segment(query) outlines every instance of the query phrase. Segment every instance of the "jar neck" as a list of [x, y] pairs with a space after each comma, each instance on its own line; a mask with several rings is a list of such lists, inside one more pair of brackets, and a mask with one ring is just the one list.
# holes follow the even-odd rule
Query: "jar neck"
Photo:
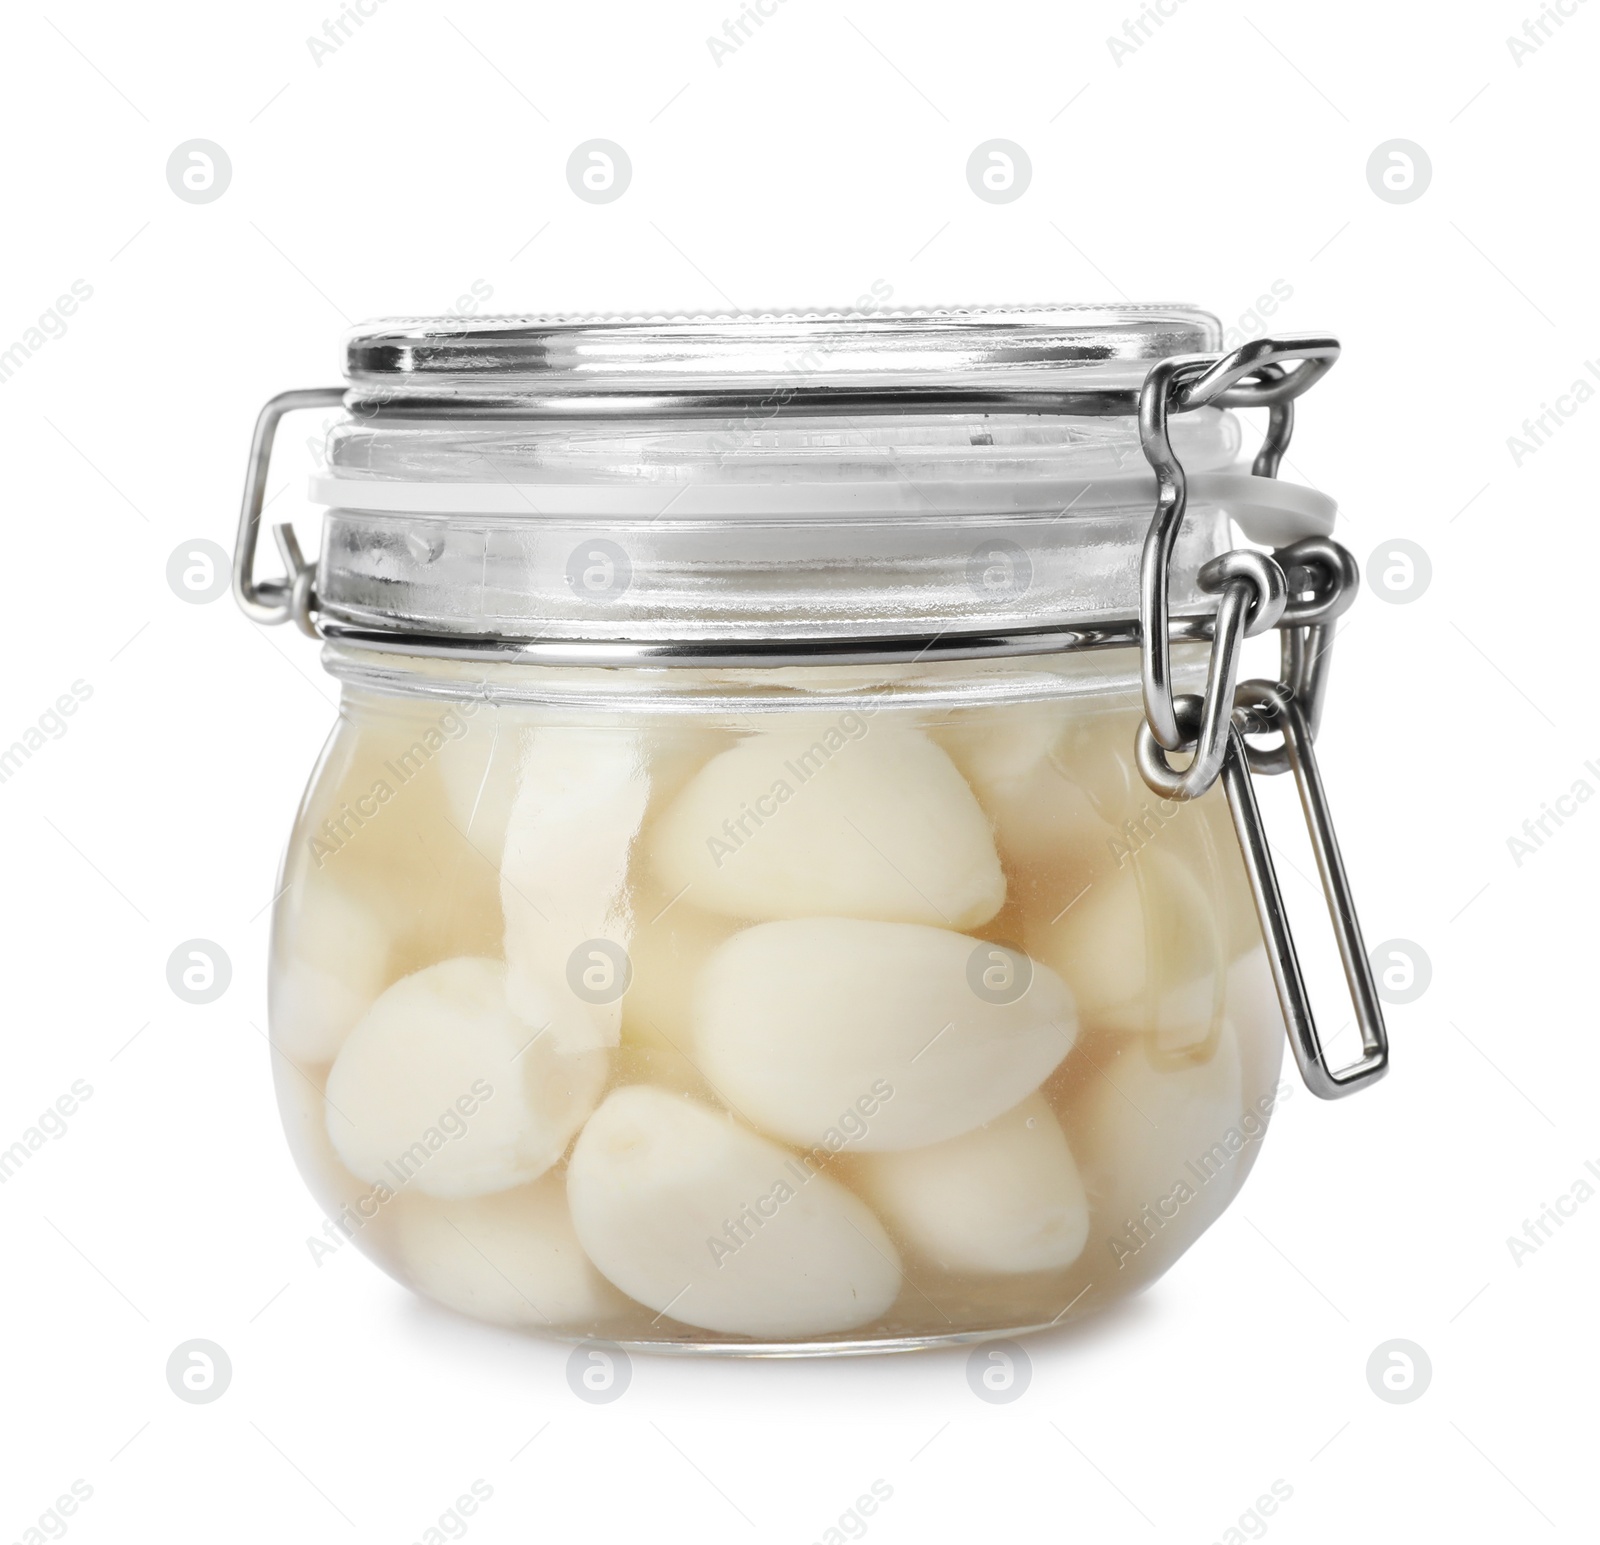
[[[817, 665], [756, 668], [564, 667], [378, 652], [331, 641], [324, 646], [323, 664], [351, 696], [449, 700], [648, 717], [709, 713], [757, 714], [811, 711], [856, 705], [869, 698], [889, 707], [926, 709], [1065, 699], [1099, 699], [1106, 707], [1132, 707], [1139, 702], [1138, 651], [1123, 649], [1009, 659], [964, 660], [887, 666]], [[1174, 680], [1181, 690], [1197, 690], [1205, 683], [1206, 646], [1181, 645], [1174, 649]]]

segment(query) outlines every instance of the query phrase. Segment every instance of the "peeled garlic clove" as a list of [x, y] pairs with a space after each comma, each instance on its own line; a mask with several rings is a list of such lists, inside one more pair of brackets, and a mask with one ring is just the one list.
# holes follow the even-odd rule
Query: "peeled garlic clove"
[[1144, 717], [1134, 688], [1128, 694], [1136, 700], [1128, 707], [1103, 707], [1094, 711], [1070, 713], [1063, 727], [1063, 734], [1055, 753], [1062, 766], [1070, 768], [1075, 780], [1083, 787], [1103, 819], [1116, 828], [1139, 813], [1141, 805], [1155, 797], [1138, 772], [1135, 757], [1136, 735]]
[[1118, 869], [1140, 860], [1152, 848], [1184, 868], [1210, 899], [1210, 910], [1217, 917], [1220, 946], [1227, 960], [1261, 946], [1262, 940], [1253, 896], [1224, 790], [1217, 786], [1199, 799], [1183, 802], [1168, 800], [1140, 785], [1138, 796], [1123, 806], [1128, 812], [1116, 823], [1108, 847]]
[[451, 957], [498, 952], [503, 929], [495, 870], [463, 837], [450, 818], [439, 767], [455, 744], [450, 737], [466, 705], [432, 702], [394, 707], [400, 700], [357, 698], [353, 704], [355, 733], [337, 736], [299, 820], [295, 847], [285, 868], [291, 894], [312, 875], [330, 880], [375, 915], [392, 944], [389, 980]]
[[738, 925], [724, 916], [702, 911], [686, 898], [674, 901], [656, 894], [640, 898], [636, 908], [636, 922], [629, 949], [632, 974], [622, 1005], [622, 1035], [625, 1043], [688, 1053], [692, 1047], [692, 996], [698, 973], [713, 950], [734, 932]]
[[548, 1024], [557, 1048], [572, 1052], [619, 1043], [632, 923], [627, 890], [628, 858], [646, 808], [650, 783], [643, 738], [635, 732], [591, 727], [545, 726], [526, 738], [505, 840], [501, 884], [509, 997], [515, 1011], [532, 1025]]
[[[275, 1055], [273, 1065], [276, 1098], [290, 1152], [314, 1199], [343, 1236], [357, 1240], [368, 1252], [387, 1229], [388, 1205], [395, 1195], [393, 1186], [361, 1180], [349, 1172], [332, 1146], [327, 1129], [323, 1078], [313, 1069], [305, 1069]], [[321, 1259], [323, 1240], [314, 1241], [311, 1251], [314, 1259]], [[325, 1229], [329, 1249], [337, 1248], [338, 1236]]]
[[1226, 1020], [1206, 1060], [1161, 1053], [1148, 1036], [1107, 1036], [1083, 1047], [1089, 1066], [1069, 1096], [1065, 1116], [1095, 1217], [1089, 1259], [1140, 1277], [1159, 1272], [1219, 1216], [1238, 1189], [1253, 1158], [1274, 1100], [1270, 1092], [1246, 1103], [1238, 1037]]
[[1081, 1255], [1088, 1236], [1089, 1212], [1083, 1184], [1060, 1124], [1041, 1094], [1034, 1094], [1011, 1111], [964, 1135], [926, 1148], [890, 1153], [865, 1154], [850, 1162], [850, 1178], [901, 1243], [946, 1270], [985, 1274], [1017, 1273], [1065, 1268]]
[[371, 908], [318, 871], [308, 868], [280, 899], [275, 919], [275, 963], [269, 979], [269, 1020], [274, 1046], [296, 1064], [315, 1065], [330, 1063], [348, 1035], [388, 983], [392, 944], [381, 920]]
[[551, 1172], [530, 1185], [484, 1197], [448, 1202], [408, 1195], [396, 1203], [396, 1267], [417, 1290], [445, 1306], [495, 1324], [537, 1328], [583, 1328], [624, 1308], [624, 1301], [594, 1268], [577, 1240], [568, 1211], [563, 1176]]
[[[1088, 799], [1109, 830], [1098, 851], [1109, 854], [1111, 865], [1121, 866], [1153, 844], [1186, 864], [1212, 900], [1212, 909], [1220, 919], [1223, 949], [1230, 960], [1262, 943], [1254, 903], [1225, 794], [1218, 786], [1196, 801], [1171, 801], [1151, 790], [1137, 771], [1133, 747], [1144, 716], [1138, 707], [1073, 717], [1051, 757]], [[1048, 821], [1048, 806], [1039, 807], [1039, 820]]]
[[1032, 1093], [1071, 1049], [1078, 1026], [1071, 995], [1055, 971], [968, 936], [922, 925], [818, 918], [757, 925], [734, 936], [710, 956], [696, 996], [696, 1063], [735, 1111], [767, 1132], [808, 1149], [899, 1150], [942, 1142], [998, 1116]]
[[1174, 1046], [1203, 1041], [1214, 1034], [1222, 1010], [1225, 964], [1214, 907], [1185, 864], [1173, 855], [1150, 846], [1098, 878], [1051, 923], [1039, 918], [1028, 930], [1026, 941], [1033, 955], [1055, 967], [1070, 986], [1086, 1029], [1125, 1033], [1156, 1032]]
[[1030, 777], [1049, 757], [1063, 736], [1066, 710], [1062, 705], [1027, 706], [956, 711], [945, 722], [929, 727], [929, 735], [946, 750], [980, 798], [985, 790], [1004, 787]]
[[567, 1188], [573, 1224], [586, 1252], [611, 1283], [649, 1308], [705, 1330], [758, 1337], [791, 1338], [842, 1331], [874, 1320], [886, 1312], [899, 1292], [900, 1270], [895, 1248], [870, 1210], [841, 1185], [719, 1112], [659, 1089], [632, 1086], [613, 1091], [585, 1126], [567, 1166]]
[[476, 700], [460, 706], [466, 732], [449, 740], [440, 753], [438, 763], [449, 821], [489, 864], [500, 865], [516, 787], [523, 744], [532, 724], [528, 710]]
[[1068, 711], [1061, 704], [984, 710], [932, 731], [968, 781], [994, 828], [997, 846], [1009, 869], [1015, 872], [1068, 863], [1087, 872], [1105, 868], [1111, 861], [1111, 840], [1115, 836], [1089, 791], [1075, 777], [1077, 770], [1061, 753]]
[[538, 1033], [511, 1011], [506, 999], [506, 968], [495, 959], [457, 958], [424, 969], [388, 988], [348, 1037], [328, 1077], [326, 1095], [328, 1133], [344, 1165], [361, 1179], [453, 1199], [504, 1190], [537, 1178], [555, 1163], [597, 1100], [607, 1072], [604, 1052], [562, 1053], [550, 1032]]
[[1200, 799], [1165, 808], [1176, 811], [1168, 829], [1174, 840], [1171, 852], [1187, 861], [1191, 871], [1213, 898], [1213, 911], [1218, 915], [1222, 946], [1229, 960], [1262, 948], [1263, 939], [1250, 883], [1224, 790], [1217, 786]]
[[701, 908], [741, 918], [774, 919], [826, 914], [968, 927], [991, 919], [1005, 901], [1005, 882], [987, 819], [950, 758], [922, 732], [874, 724], [849, 710], [813, 730], [752, 735], [704, 767], [659, 821], [654, 833], [653, 860], [657, 877], [669, 895], [683, 892]]
[[[1227, 973], [1227, 1015], [1239, 1040], [1246, 1103], [1253, 1103], [1260, 1095], [1276, 1090], [1280, 1086], [1287, 1035], [1284, 1019], [1265, 949], [1260, 947], [1232, 962]], [[1358, 1055], [1359, 1033], [1353, 1024], [1348, 1029], [1353, 1042], [1348, 1051], [1352, 1060]], [[1331, 1053], [1336, 1062], [1343, 1053], [1337, 1043]]]

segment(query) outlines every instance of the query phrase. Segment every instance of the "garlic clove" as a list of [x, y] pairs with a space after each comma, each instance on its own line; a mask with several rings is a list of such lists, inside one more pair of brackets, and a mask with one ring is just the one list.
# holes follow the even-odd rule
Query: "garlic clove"
[[530, 710], [515, 705], [474, 700], [457, 706], [458, 719], [449, 720], [450, 734], [437, 759], [448, 821], [489, 865], [500, 866], [506, 833], [516, 792], [523, 748], [534, 723]]
[[529, 1185], [486, 1196], [447, 1201], [409, 1194], [396, 1203], [395, 1267], [418, 1291], [447, 1307], [499, 1325], [545, 1329], [585, 1329], [625, 1308], [624, 1300], [594, 1268], [579, 1243], [568, 1210], [563, 1175], [552, 1171]]
[[1005, 901], [1005, 882], [987, 818], [946, 753], [920, 731], [875, 727], [858, 712], [848, 711], [812, 731], [753, 734], [706, 765], [664, 813], [655, 831], [652, 857], [657, 878], [669, 895], [682, 893], [703, 909], [739, 918], [776, 919], [825, 914], [968, 927], [991, 919]]
[[1237, 1190], [1255, 1157], [1275, 1097], [1270, 1090], [1247, 1102], [1238, 1035], [1226, 1020], [1205, 1059], [1163, 1053], [1147, 1035], [1110, 1036], [1085, 1045], [1083, 1055], [1091, 1063], [1068, 1096], [1063, 1119], [1069, 1131], [1094, 1214], [1089, 1257], [1141, 1281], [1160, 1272], [1220, 1215]]
[[1027, 929], [1026, 942], [1033, 955], [1054, 967], [1070, 986], [1086, 1029], [1121, 1033], [1156, 1032], [1174, 1046], [1203, 1041], [1214, 1034], [1222, 1011], [1226, 966], [1220, 925], [1204, 891], [1182, 859], [1152, 845], [1096, 879], [1053, 922], [1040, 917]]
[[277, 1102], [291, 1156], [316, 1202], [330, 1221], [311, 1243], [311, 1255], [320, 1262], [323, 1252], [337, 1248], [344, 1238], [351, 1238], [370, 1254], [377, 1253], [373, 1245], [387, 1233], [388, 1204], [396, 1195], [391, 1185], [360, 1180], [347, 1169], [333, 1147], [327, 1129], [323, 1072], [294, 1065], [281, 1056], [274, 1056], [274, 1081]]
[[900, 1242], [945, 1270], [984, 1274], [1018, 1273], [1064, 1268], [1080, 1257], [1088, 1237], [1089, 1215], [1084, 1187], [1061, 1125], [1041, 1094], [1034, 1094], [1007, 1113], [968, 1133], [927, 1148], [862, 1155], [849, 1162], [849, 1177]]
[[[1247, 1104], [1279, 1087], [1287, 1041], [1287, 1031], [1265, 947], [1261, 947], [1241, 956], [1230, 965], [1227, 978], [1228, 1017], [1239, 1039], [1244, 1083], [1244, 1096]], [[1348, 1030], [1353, 1040], [1359, 1036], [1353, 1023]], [[1342, 1053], [1336, 1045], [1331, 1052], [1336, 1060]]]
[[737, 931], [738, 925], [729, 918], [703, 911], [686, 898], [672, 900], [654, 892], [641, 897], [636, 904], [636, 922], [629, 948], [631, 979], [622, 1003], [622, 1035], [624, 1043], [688, 1053], [693, 1045], [692, 1002], [697, 975], [714, 949]]
[[604, 1052], [563, 1053], [550, 1032], [531, 1029], [506, 1003], [506, 967], [495, 959], [457, 958], [424, 969], [389, 988], [348, 1036], [327, 1078], [326, 1098], [328, 1134], [344, 1165], [359, 1178], [450, 1199], [504, 1190], [535, 1179], [556, 1163], [597, 1100], [608, 1071]]
[[900, 1268], [895, 1248], [867, 1206], [842, 1186], [721, 1112], [661, 1089], [631, 1085], [612, 1092], [581, 1133], [567, 1168], [567, 1188], [574, 1228], [588, 1255], [615, 1286], [656, 1312], [707, 1330], [760, 1338], [796, 1338], [840, 1332], [876, 1319], [888, 1310], [900, 1290]]
[[633, 731], [581, 726], [544, 726], [525, 738], [505, 839], [501, 883], [509, 998], [518, 1015], [534, 1026], [548, 1022], [556, 1047], [567, 1052], [615, 1046], [619, 1040], [633, 921], [627, 889], [629, 857], [646, 809], [650, 782], [643, 735]]
[[807, 1149], [874, 1151], [923, 1147], [964, 1133], [1010, 1109], [1034, 1091], [1071, 1050], [1078, 1029], [1071, 995], [1056, 972], [985, 941], [923, 925], [830, 918], [765, 923], [739, 933], [715, 951], [704, 968], [696, 995], [695, 1061], [711, 1084], [743, 1118], [773, 1135]]
[[930, 733], [950, 753], [994, 827], [997, 848], [1013, 878], [1068, 870], [1087, 879], [1113, 862], [1112, 843], [1117, 834], [1108, 824], [1091, 790], [1078, 780], [1078, 769], [1059, 754], [1070, 717], [1062, 704], [1046, 704], [990, 709], [960, 717]]
[[335, 737], [299, 819], [296, 844], [285, 867], [287, 908], [300, 888], [328, 880], [374, 914], [391, 944], [387, 981], [447, 958], [498, 952], [502, 926], [494, 867], [465, 839], [451, 817], [440, 769], [455, 747], [463, 704], [355, 696], [351, 708], [361, 715], [359, 735]]
[[387, 985], [393, 946], [381, 919], [373, 909], [318, 870], [306, 869], [279, 900], [274, 922], [275, 963], [269, 979], [269, 1022], [274, 1046], [297, 1065], [324, 1065], [332, 1061], [352, 1029]]

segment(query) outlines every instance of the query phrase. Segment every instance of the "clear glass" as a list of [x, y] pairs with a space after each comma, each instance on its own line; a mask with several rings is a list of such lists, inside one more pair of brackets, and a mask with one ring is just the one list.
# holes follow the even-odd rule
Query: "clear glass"
[[[725, 637], [846, 637], [1095, 622], [1126, 613], [1136, 594], [1139, 553], [1156, 492], [1133, 419], [950, 414], [905, 418], [767, 419], [617, 424], [406, 420], [344, 423], [332, 432], [317, 496], [329, 504], [317, 588], [323, 612], [358, 627], [390, 627], [398, 614], [420, 632], [643, 640]], [[1203, 474], [1229, 465], [1239, 452], [1239, 426], [1232, 415], [1208, 408], [1173, 420], [1173, 441], [1196, 487], [1171, 561], [1171, 601], [1177, 614], [1215, 607], [1196, 582], [1200, 567], [1229, 546], [1228, 512], [1203, 497]]]
[[274, 922], [270, 1028], [279, 1100], [297, 1165], [344, 1238], [414, 1290], [470, 1317], [551, 1335], [663, 1350], [792, 1353], [890, 1350], [1065, 1324], [1131, 1294], [1165, 1271], [1229, 1203], [1253, 1163], [1278, 1093], [1283, 1033], [1242, 864], [1221, 791], [1185, 807], [1155, 797], [1134, 771], [1135, 662], [1124, 653], [914, 669], [572, 671], [432, 662], [331, 650], [345, 705], [295, 824]]

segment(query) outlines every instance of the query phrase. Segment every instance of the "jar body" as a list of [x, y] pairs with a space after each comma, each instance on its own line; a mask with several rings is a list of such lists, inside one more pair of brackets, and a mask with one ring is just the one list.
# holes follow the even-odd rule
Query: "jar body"
[[1151, 1282], [1213, 1221], [1244, 1180], [1277, 1095], [1283, 1029], [1223, 795], [1179, 806], [1150, 794], [1131, 763], [1137, 701], [1113, 671], [1039, 667], [954, 684], [866, 671], [735, 672], [677, 690], [690, 673], [660, 670], [624, 699], [504, 690], [478, 666], [470, 688], [419, 663], [409, 691], [347, 682], [344, 710], [300, 811], [275, 914], [270, 1017], [279, 1098], [296, 1163], [341, 1235], [422, 1294], [477, 1318], [576, 1339], [725, 1351], [876, 1350], [1003, 1334], [1074, 1320]]

